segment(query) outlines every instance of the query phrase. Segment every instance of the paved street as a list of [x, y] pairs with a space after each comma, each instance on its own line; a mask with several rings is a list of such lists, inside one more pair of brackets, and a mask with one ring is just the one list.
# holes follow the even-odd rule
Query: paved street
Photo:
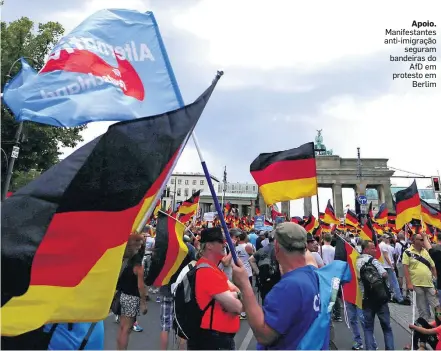
[[[144, 328], [144, 331], [139, 333], [132, 332], [130, 337], [129, 348], [137, 350], [142, 349], [159, 349], [160, 345], [159, 337], [160, 331], [160, 322], [159, 318], [160, 312], [160, 304], [150, 300], [148, 305], [149, 309], [147, 315], [139, 318], [140, 325]], [[410, 343], [410, 333], [406, 328], [410, 321], [411, 311], [411, 307], [394, 304], [390, 304], [390, 308], [393, 319], [392, 324], [394, 335], [396, 349], [402, 349], [405, 345]], [[248, 325], [247, 321], [241, 321], [241, 328], [235, 339], [236, 341], [236, 348], [242, 350], [256, 350], [256, 341]], [[344, 322], [335, 323], [335, 343], [337, 348], [341, 350], [347, 350], [352, 348], [352, 337], [350, 331]], [[115, 349], [118, 324], [114, 323], [114, 316], [109, 316], [105, 322], [105, 349]], [[384, 349], [384, 343], [383, 336], [380, 325], [377, 318], [375, 329], [375, 333], [379, 349]], [[173, 344], [172, 336], [170, 335], [169, 349], [175, 348]], [[156, 296], [152, 294], [152, 297]]]

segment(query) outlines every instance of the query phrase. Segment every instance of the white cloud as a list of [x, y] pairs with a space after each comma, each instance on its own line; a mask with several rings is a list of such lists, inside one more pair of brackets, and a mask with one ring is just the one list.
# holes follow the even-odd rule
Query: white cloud
[[88, 17], [94, 13], [103, 9], [122, 8], [126, 9], [137, 10], [143, 12], [150, 10], [149, 6], [150, 2], [149, 0], [125, 0], [122, 2], [118, 0], [89, 0], [84, 2], [78, 1], [75, 2], [76, 6], [68, 8], [67, 5], [65, 10], [55, 13], [47, 10], [47, 20], [54, 20], [54, 18], [64, 26], [66, 35], [68, 33]]
[[433, 22], [437, 22], [434, 16], [441, 7], [440, 1], [421, 1], [418, 6], [406, 6], [402, 1], [372, 2], [363, 6], [360, 2], [346, 1], [309, 1], [297, 2], [290, 0], [276, 0], [271, 2], [263, 0], [225, 0], [221, 2], [210, 0], [202, 0], [193, 7], [175, 17], [173, 23], [179, 28], [189, 32], [203, 40], [208, 49], [208, 57], [211, 63], [225, 67], [235, 66], [268, 70], [280, 67], [290, 67], [300, 72], [306, 73], [326, 66], [330, 63], [351, 57], [355, 58], [379, 52], [390, 52], [392, 47], [384, 44], [386, 28], [399, 29], [404, 28], [411, 29], [412, 20], [426, 18], [429, 8]]

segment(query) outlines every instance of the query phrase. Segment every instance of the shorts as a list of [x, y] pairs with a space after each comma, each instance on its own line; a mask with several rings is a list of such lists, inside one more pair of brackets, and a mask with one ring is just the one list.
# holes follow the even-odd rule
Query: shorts
[[121, 316], [131, 317], [134, 318], [140, 315], [140, 297], [136, 296], [128, 295], [121, 292], [120, 298], [121, 310]]
[[160, 319], [161, 329], [160, 330], [170, 332], [173, 326], [174, 314], [174, 310], [173, 297], [167, 297], [163, 296], [161, 301], [160, 312]]
[[398, 262], [396, 266], [397, 268], [398, 278], [404, 278], [404, 273], [403, 264], [400, 262]]

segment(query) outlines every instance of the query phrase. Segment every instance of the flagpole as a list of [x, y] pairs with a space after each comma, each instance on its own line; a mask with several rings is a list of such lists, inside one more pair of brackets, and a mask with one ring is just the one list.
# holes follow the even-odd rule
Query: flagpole
[[[164, 182], [161, 187], [160, 191], [156, 194], [154, 199], [152, 203], [156, 204], [159, 198], [161, 197], [165, 187], [183, 151], [184, 147], [182, 147], [178, 155], [175, 159], [166, 177]], [[151, 205], [144, 215], [137, 228], [137, 233], [141, 233], [155, 207]], [[209, 184], [211, 192], [213, 198], [217, 204], [219, 206], [214, 190], [209, 173], [204, 171], [205, 175]], [[177, 86], [175, 90], [180, 107], [181, 108], [185, 106], [182, 96]], [[213, 84], [216, 84], [223, 74], [223, 71], [218, 71], [213, 81]], [[230, 248], [234, 247], [228, 231], [224, 227], [225, 234], [227, 238], [228, 243], [231, 244]], [[204, 169], [205, 162], [202, 161], [200, 150], [198, 144], [196, 147]], [[191, 135], [196, 146], [195, 134], [193, 130]], [[232, 249], [234, 261], [237, 262], [237, 257]], [[183, 145], [185, 146], [188, 141], [189, 136], [186, 141]]]
[[[192, 134], [193, 141], [197, 150], [203, 170], [209, 186], [216, 210], [218, 213], [221, 224], [224, 231], [227, 242], [233, 257], [234, 262], [237, 263], [237, 256], [235, 250], [235, 248], [229, 233], [228, 228], [226, 224], [224, 216], [217, 197], [206, 163], [201, 152], [197, 138], [194, 132]], [[223, 72], [218, 72], [219, 79]]]
[[[204, 173], [206, 179], [213, 199], [216, 210], [218, 213], [224, 233], [232, 255], [234, 262], [237, 263], [237, 257], [234, 245], [231, 238], [224, 218], [223, 213], [218, 200], [206, 163], [202, 155], [196, 135], [194, 130], [191, 135], [197, 151]], [[184, 102], [181, 94], [176, 82], [175, 94], [178, 101], [182, 108], [184, 106]], [[218, 81], [224, 73], [223, 71], [218, 71], [214, 81]]]

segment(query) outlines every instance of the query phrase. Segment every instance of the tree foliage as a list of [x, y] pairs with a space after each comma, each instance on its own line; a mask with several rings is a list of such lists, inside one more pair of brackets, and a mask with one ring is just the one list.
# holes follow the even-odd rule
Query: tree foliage
[[[28, 17], [23, 17], [10, 23], [1, 22], [1, 46], [2, 50], [1, 61], [1, 85], [2, 91], [6, 82], [20, 70], [20, 63], [15, 61], [21, 57], [26, 57], [29, 63], [37, 70], [41, 69], [49, 52], [64, 33], [61, 23], [55, 22], [40, 23], [37, 27]], [[46, 170], [59, 161], [61, 147], [73, 147], [83, 140], [79, 132], [86, 127], [70, 128], [58, 128], [25, 121], [23, 129], [23, 136], [21, 140], [19, 156], [15, 163], [14, 170], [26, 172], [33, 170], [38, 172]], [[18, 124], [10, 111], [2, 102], [1, 107], [1, 136], [2, 160], [2, 182], [6, 172], [5, 152], [10, 157]], [[14, 178], [21, 174], [14, 172]]]

